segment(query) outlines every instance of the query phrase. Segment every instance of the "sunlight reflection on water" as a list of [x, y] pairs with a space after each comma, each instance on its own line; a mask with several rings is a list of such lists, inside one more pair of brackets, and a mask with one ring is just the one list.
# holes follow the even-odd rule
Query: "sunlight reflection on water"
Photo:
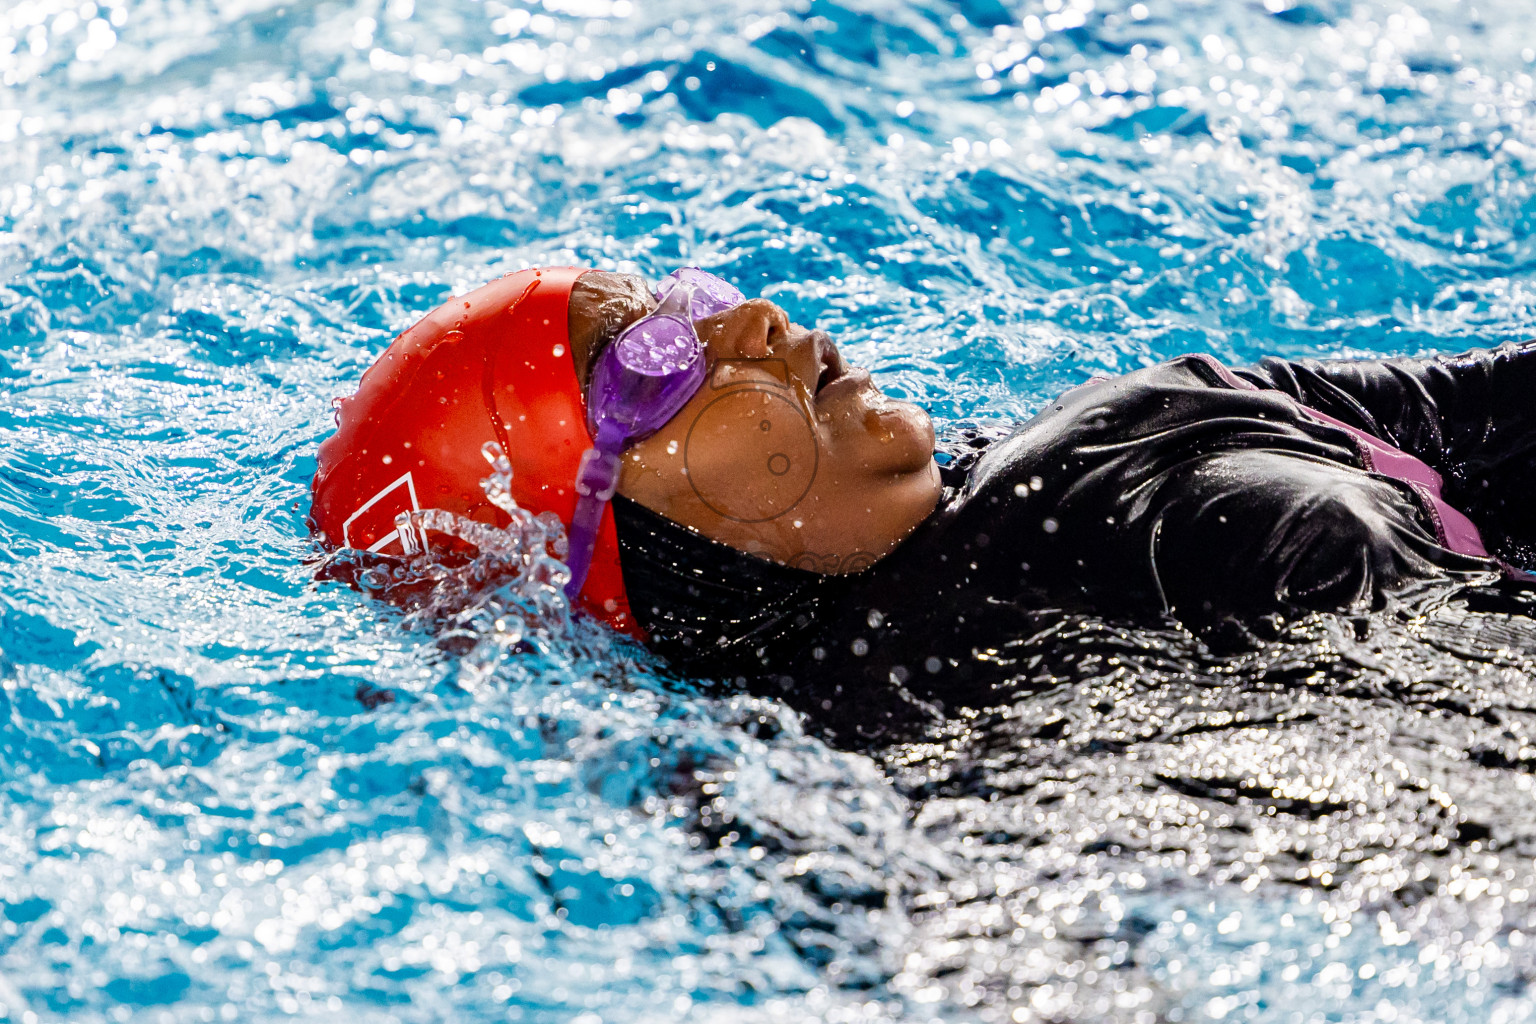
[[1421, 616], [1299, 623], [1282, 636], [1216, 652], [1177, 631], [1062, 618], [1021, 650], [1018, 699], [920, 744], [862, 754], [828, 748], [784, 705], [677, 679], [637, 648], [578, 622], [566, 643], [507, 661], [488, 682], [410, 621], [335, 583], [315, 583], [304, 519], [315, 450], [342, 395], [395, 333], [449, 295], [524, 264], [570, 261], [659, 275], [682, 263], [707, 266], [830, 330], [895, 393], [926, 404], [943, 427], [1022, 418], [1066, 386], [1192, 350], [1228, 358], [1413, 352], [1521, 339], [1534, 319], [1533, 46], [1523, 3], [1127, 3], [1099, 0], [751, 4], [590, 0], [319, 3], [24, 0], [0, 8], [0, 837], [0, 1020], [714, 1021], [1516, 1021], [1533, 1019], [1532, 974], [1536, 627], [1457, 599]]

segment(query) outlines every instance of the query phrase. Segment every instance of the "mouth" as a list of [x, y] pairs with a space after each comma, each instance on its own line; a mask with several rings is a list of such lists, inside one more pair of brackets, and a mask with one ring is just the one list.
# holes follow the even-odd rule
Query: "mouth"
[[831, 384], [845, 377], [850, 369], [829, 337], [821, 332], [816, 332], [816, 349], [820, 367], [813, 394], [818, 397]]
[[835, 401], [842, 395], [858, 391], [870, 385], [872, 377], [864, 368], [844, 366], [836, 377], [818, 390], [815, 397], [818, 402]]

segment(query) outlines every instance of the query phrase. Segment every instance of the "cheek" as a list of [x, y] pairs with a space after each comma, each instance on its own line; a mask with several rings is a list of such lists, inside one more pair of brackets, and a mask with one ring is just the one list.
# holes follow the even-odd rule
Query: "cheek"
[[934, 433], [931, 420], [922, 409], [912, 404], [888, 399], [875, 391], [866, 402], [850, 403], [827, 421], [835, 461], [851, 470], [867, 473], [906, 472], [914, 470], [931, 460], [934, 443]]
[[629, 447], [621, 457], [621, 471], [620, 492], [664, 514], [676, 508], [677, 499], [689, 490], [683, 470], [682, 441], [665, 428], [644, 441]]
[[816, 429], [795, 401], [782, 390], [764, 387], [733, 390], [713, 397], [693, 413], [684, 431], [683, 454], [688, 483], [696, 498], [720, 518], [743, 523], [766, 523], [794, 511], [811, 489], [824, 461]]

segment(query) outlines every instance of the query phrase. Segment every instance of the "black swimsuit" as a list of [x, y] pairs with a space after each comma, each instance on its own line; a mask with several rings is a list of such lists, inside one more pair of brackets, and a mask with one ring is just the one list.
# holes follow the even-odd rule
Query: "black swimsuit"
[[1530, 564], [1536, 523], [1536, 342], [1448, 357], [1383, 361], [1289, 362], [1273, 359], [1235, 373], [1255, 389], [1232, 387], [1231, 373], [1193, 356], [1075, 388], [1003, 438], [954, 438], [944, 448], [946, 491], [936, 511], [888, 557], [857, 576], [829, 576], [778, 566], [703, 538], [629, 501], [616, 502], [625, 585], [652, 647], [689, 673], [789, 689], [828, 701], [869, 694], [869, 732], [933, 702], [965, 702], [1013, 671], [1007, 648], [1038, 626], [1038, 609], [1068, 607], [1111, 615], [1170, 615], [1193, 625], [1232, 615], [1370, 607], [1421, 581], [1488, 577], [1501, 563], [1450, 551], [1439, 541], [1434, 510], [1415, 489], [1366, 470], [1350, 433], [1307, 414], [1302, 403], [1420, 458], [1445, 476], [1445, 500], [1473, 517], [1492, 553], [1509, 563]]

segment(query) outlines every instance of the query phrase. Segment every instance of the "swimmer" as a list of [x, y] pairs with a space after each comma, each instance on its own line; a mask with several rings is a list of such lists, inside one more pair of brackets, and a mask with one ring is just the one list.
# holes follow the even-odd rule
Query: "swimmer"
[[482, 445], [493, 440], [509, 454], [517, 503], [568, 524], [574, 601], [693, 674], [800, 687], [821, 680], [849, 695], [892, 686], [916, 704], [994, 675], [1032, 608], [1051, 607], [1206, 623], [1231, 616], [1374, 608], [1425, 581], [1523, 579], [1536, 535], [1536, 342], [1441, 357], [1369, 361], [1267, 360], [1236, 370], [1199, 355], [1079, 385], [1006, 434], [936, 439], [925, 412], [883, 394], [866, 371], [848, 365], [827, 333], [795, 325], [781, 307], [698, 270], [679, 271], [653, 288], [639, 277], [573, 268], [521, 271], [449, 303], [398, 338], [339, 411], [337, 433], [321, 447], [312, 519], [322, 543], [404, 557], [434, 543], [395, 528], [397, 512], [435, 506], [494, 523], [498, 514], [484, 499]]

